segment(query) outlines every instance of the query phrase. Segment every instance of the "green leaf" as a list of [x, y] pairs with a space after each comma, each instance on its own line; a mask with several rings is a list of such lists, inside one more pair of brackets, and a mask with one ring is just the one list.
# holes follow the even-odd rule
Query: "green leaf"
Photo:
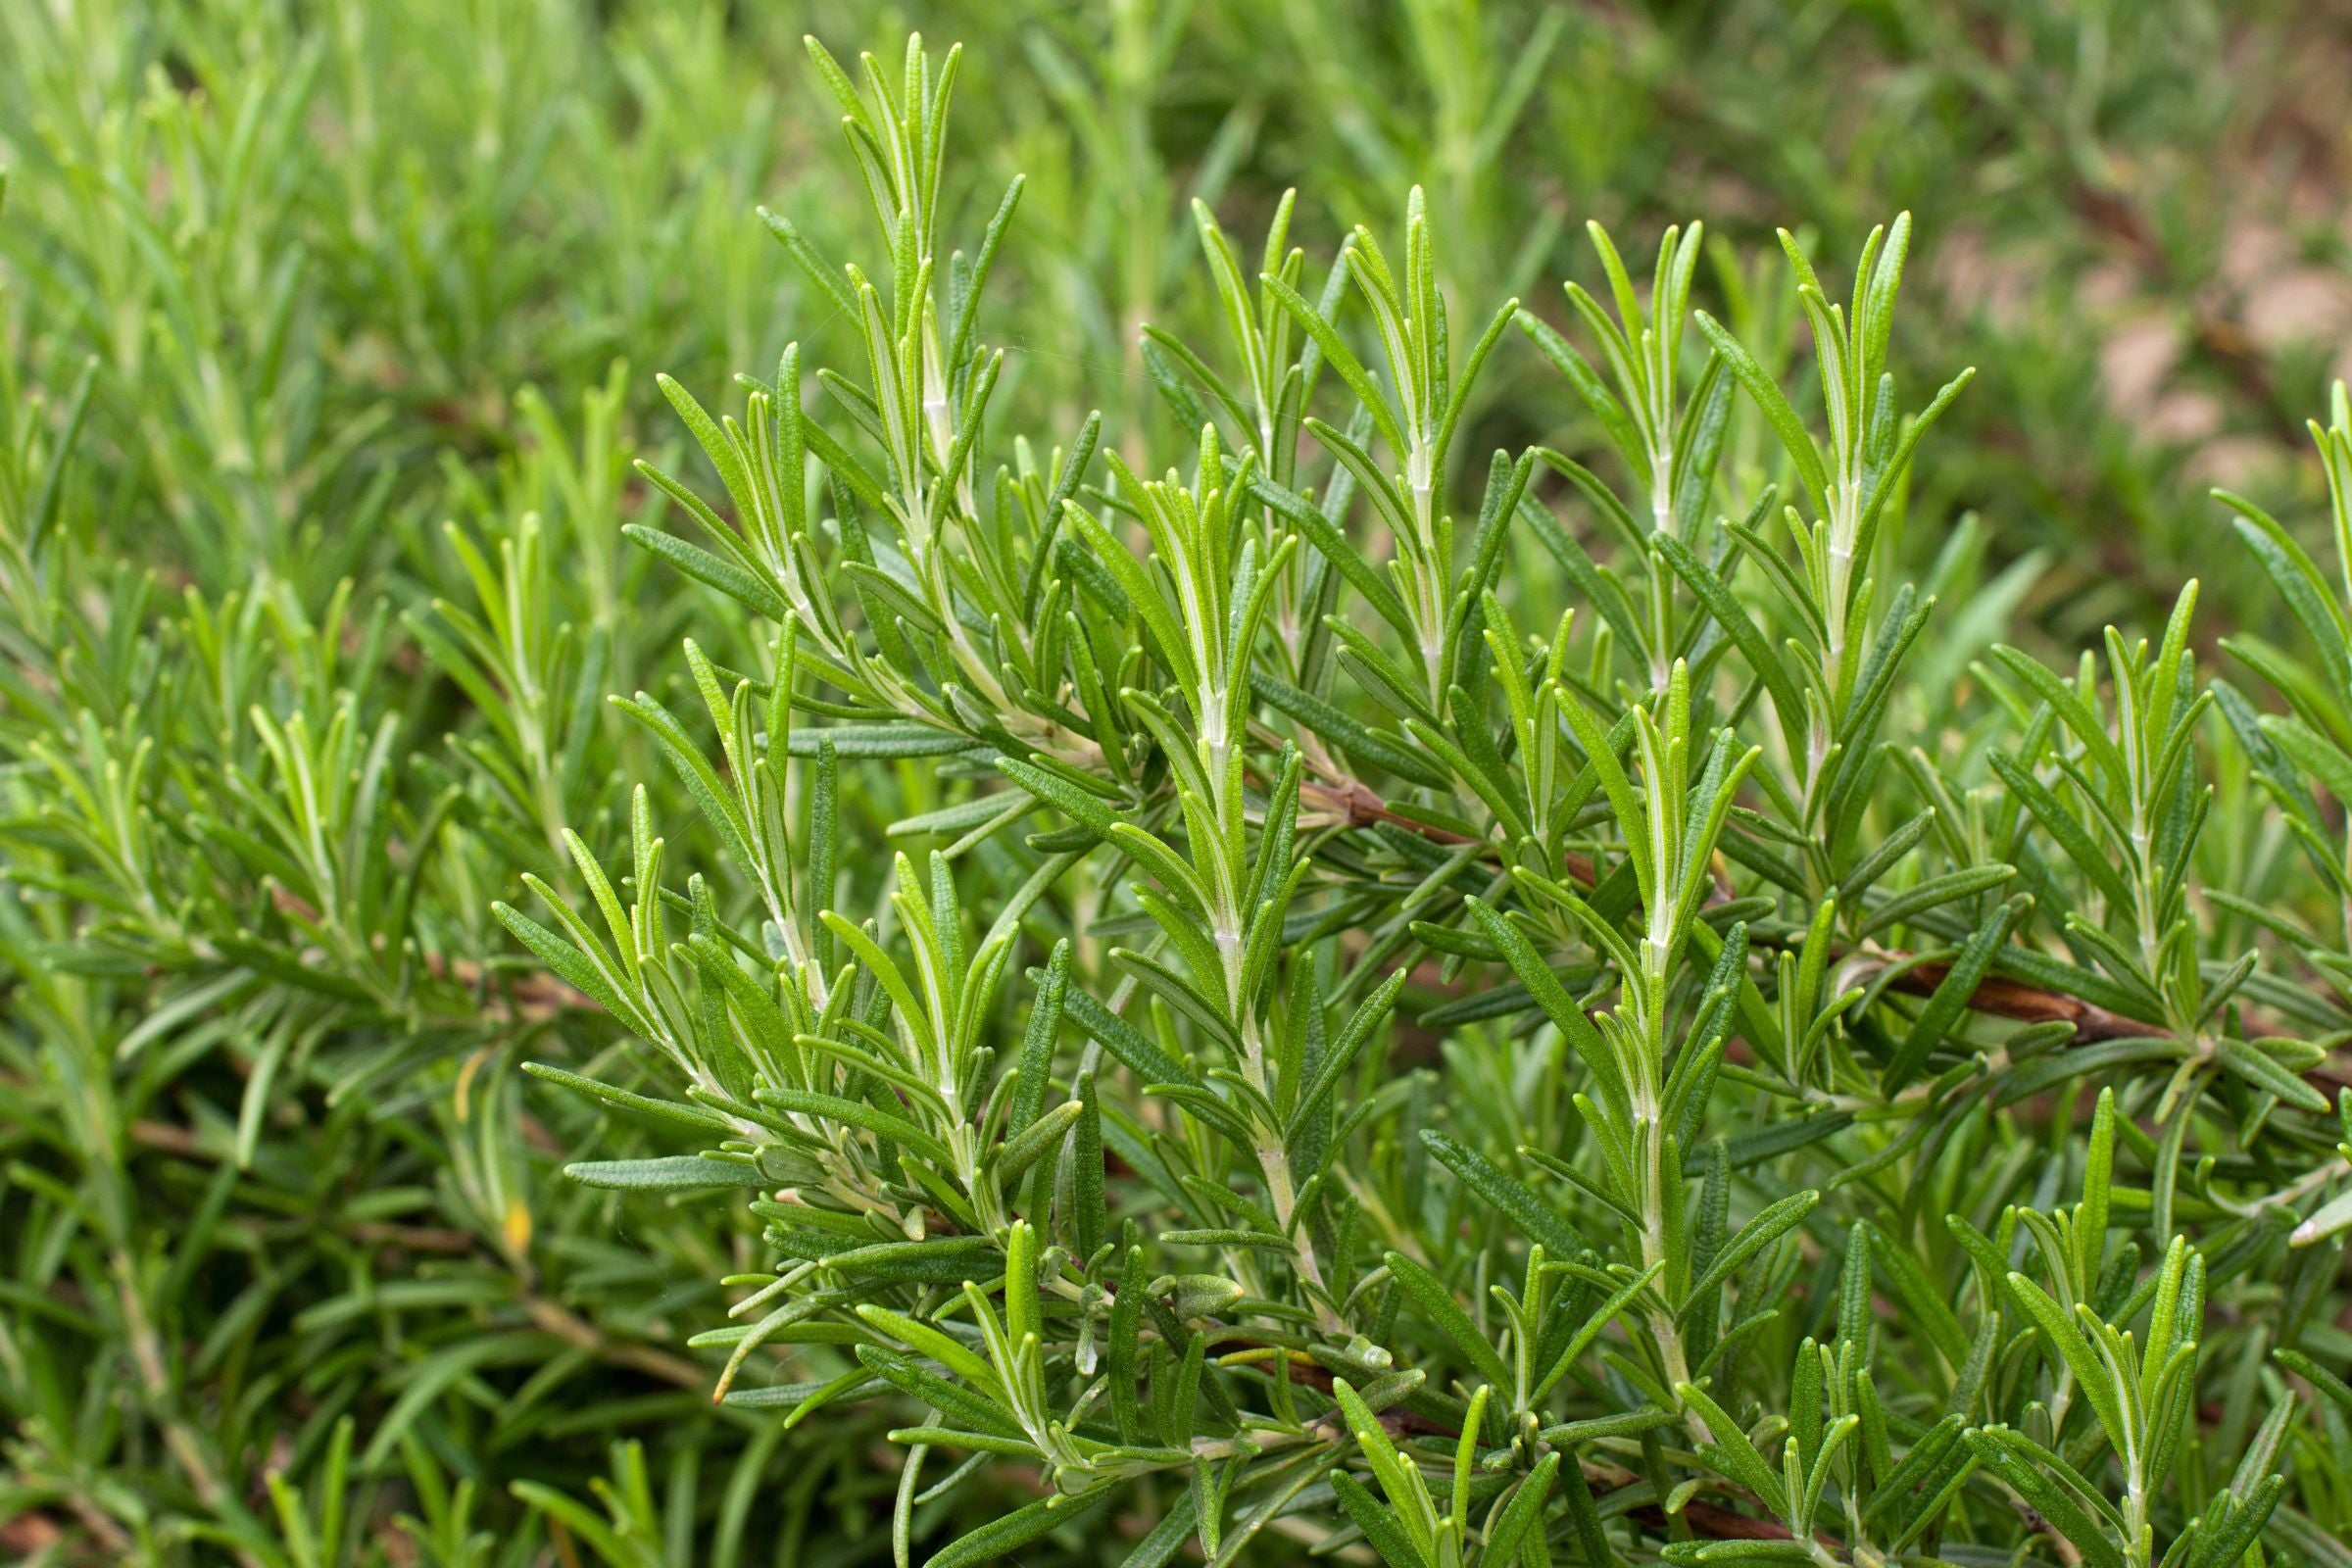
[[1739, 648], [1771, 696], [1784, 733], [1792, 740], [1800, 734], [1805, 706], [1777, 649], [1773, 647], [1721, 578], [1679, 539], [1663, 531], [1653, 536], [1650, 546], [1662, 556], [1704, 606], [1710, 615]]
[[2032, 899], [2021, 894], [2005, 902], [1969, 938], [1898, 1048], [1885, 1074], [1885, 1092], [1890, 1096], [1906, 1086], [1927, 1064], [1965, 1010], [2001, 946], [2032, 906]]
[[1421, 1139], [1432, 1154], [1517, 1228], [1519, 1234], [1531, 1242], [1543, 1245], [1549, 1256], [1559, 1260], [1574, 1257], [1586, 1250], [1586, 1244], [1561, 1214], [1524, 1185], [1472, 1151], [1434, 1129], [1423, 1129]]
[[2064, 1308], [2026, 1276], [2012, 1271], [2006, 1276], [2012, 1298], [2040, 1332], [2044, 1342], [2074, 1375], [2082, 1394], [2090, 1403], [2118, 1451], [2126, 1447], [2123, 1396], [2115, 1381], [2085, 1335]]
[[1807, 1190], [1777, 1200], [1750, 1220], [1716, 1255], [1686, 1297], [1684, 1308], [1702, 1301], [1745, 1262], [1802, 1221], [1822, 1196], [1817, 1191]]
[[1766, 1463], [1746, 1433], [1705, 1392], [1688, 1383], [1676, 1386], [1675, 1394], [1701, 1416], [1713, 1441], [1699, 1444], [1698, 1453], [1719, 1472], [1755, 1493], [1777, 1514], [1787, 1516], [1791, 1505], [1782, 1476]]
[[1965, 1439], [1984, 1468], [2014, 1489], [2050, 1526], [2082, 1552], [2086, 1568], [2125, 1568], [2125, 1559], [2100, 1527], [2073, 1498], [2043, 1476], [2038, 1466], [2035, 1446], [2016, 1433], [1995, 1426], [1969, 1432]]
[[564, 1166], [564, 1175], [583, 1186], [619, 1191], [671, 1192], [733, 1188], [757, 1188], [769, 1185], [757, 1166], [745, 1162], [699, 1155], [681, 1155], [638, 1159], [575, 1162]]
[[1350, 1521], [1356, 1525], [1389, 1568], [1433, 1568], [1385, 1506], [1354, 1477], [1343, 1471], [1332, 1474], [1332, 1490]]
[[1050, 1494], [964, 1535], [927, 1559], [926, 1568], [967, 1568], [1011, 1554], [1054, 1532], [1091, 1516], [1109, 1496], [1114, 1488], [1100, 1487], [1079, 1495]]
[[914, 1124], [866, 1102], [807, 1091], [763, 1086], [754, 1092], [760, 1103], [793, 1114], [815, 1117], [849, 1126], [858, 1127], [904, 1146], [926, 1157], [945, 1165], [952, 1162], [947, 1144]]
[[1545, 1501], [1563, 1461], [1560, 1452], [1547, 1453], [1520, 1483], [1501, 1515], [1489, 1530], [1484, 1556], [1499, 1566], [1517, 1561], [1525, 1545], [1541, 1544]]
[[1819, 511], [1827, 511], [1828, 478], [1815, 442], [1772, 377], [1728, 330], [1704, 312], [1694, 312], [1693, 320], [1734, 376], [1759, 408], [1783, 445]]
[[1400, 1252], [1389, 1251], [1384, 1258], [1394, 1278], [1425, 1317], [1446, 1337], [1485, 1382], [1499, 1389], [1513, 1387], [1512, 1375], [1498, 1353], [1455, 1300], [1450, 1291], [1430, 1270]]
[[1625, 1091], [1614, 1059], [1596, 1028], [1561, 984], [1549, 965], [1506, 917], [1480, 899], [1464, 900], [1482, 930], [1492, 939], [1523, 985], [1607, 1093], [1621, 1101]]
[[2324, 1094], [2288, 1070], [2251, 1042], [2227, 1037], [2218, 1043], [2215, 1055], [2224, 1067], [2260, 1092], [2270, 1094], [2288, 1103], [2318, 1114], [2330, 1109]]

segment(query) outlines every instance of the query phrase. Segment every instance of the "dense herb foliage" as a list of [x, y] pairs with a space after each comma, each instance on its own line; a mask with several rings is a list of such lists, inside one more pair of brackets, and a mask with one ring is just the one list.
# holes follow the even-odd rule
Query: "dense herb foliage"
[[[595, 27], [558, 7], [139, 11], [4, 6], [8, 363], [0, 397], [0, 985], [2, 1544], [60, 1562], [714, 1563], [1691, 1562], [2350, 1568], [2352, 1099], [2352, 406], [2336, 391], [2305, 494], [2269, 466], [2208, 499], [2172, 450], [2079, 396], [2096, 346], [2073, 309], [2100, 232], [2191, 307], [2185, 348], [2272, 444], [2314, 366], [2254, 347], [2082, 138], [2165, 152], [2112, 98], [2231, 128], [2201, 77], [2202, 12], [2091, 22], [2027, 8], [1964, 38], [1902, 6], [1877, 31], [1698, 8], [1649, 21], [1416, 6], [1403, 35], [1310, 5], [973, 21], [985, 49], [846, 61], [765, 23], [655, 7]], [[2072, 205], [2033, 331], [1922, 322], [1909, 217], [1871, 228], [1786, 154], [1744, 187], [1825, 229], [1734, 245], [1657, 213], [1704, 192], [1663, 151], [1741, 169], [1756, 43], [1785, 52], [1790, 95], [1896, 66], [1952, 105], [1940, 169], [2062, 175]], [[1361, 36], [1361, 61], [1222, 54], [1241, 21]], [[1884, 184], [1939, 223], [1965, 216], [1927, 161]], [[2019, 96], [2042, 73], [2075, 94], [2046, 125]], [[1640, 270], [1563, 195], [1645, 237]], [[2128, 457], [2040, 428], [2053, 402]], [[2121, 541], [2122, 570], [2083, 564], [2090, 527]]]

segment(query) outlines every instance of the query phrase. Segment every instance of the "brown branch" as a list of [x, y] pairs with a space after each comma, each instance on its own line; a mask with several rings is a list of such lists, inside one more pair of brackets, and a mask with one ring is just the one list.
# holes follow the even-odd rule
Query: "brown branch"
[[[2076, 1025], [2075, 1041], [2084, 1043], [2148, 1035], [2151, 1027], [2072, 996], [1995, 977], [1981, 981], [1969, 1004], [1975, 1010], [2026, 1022], [2067, 1021]], [[1450, 849], [1482, 842], [1397, 811], [1366, 783], [1334, 770], [1326, 780], [1301, 783], [1300, 804], [1318, 808], [1350, 828], [1388, 824]], [[568, 1010], [602, 1011], [595, 1000], [552, 975], [537, 973], [506, 981], [504, 995], [515, 1017], [545, 1022]], [[483, 990], [488, 971], [479, 959], [426, 954], [423, 960], [431, 973], [476, 991]], [[1933, 961], [1910, 968], [1890, 982], [1891, 988], [1912, 995], [1930, 995], [1949, 971], [1949, 963]], [[1590, 888], [1597, 879], [1596, 868], [1587, 857], [1564, 855], [1564, 870]], [[1905, 955], [1887, 954], [1886, 963], [1900, 962]], [[1717, 899], [1729, 892], [1719, 884]]]
[[[2123, 1039], [2164, 1038], [2167, 1033], [2163, 1026], [2128, 1017], [2068, 994], [2040, 989], [2002, 977], [1988, 977], [1981, 981], [1967, 1004], [1976, 1011], [2027, 1023], [2065, 1022], [2074, 1025], [2073, 1044], [2080, 1045]], [[1949, 971], [1949, 963], [1930, 960], [1910, 967], [1889, 982], [1890, 988], [1915, 996], [1930, 996]], [[2308, 1068], [2300, 1075], [2311, 1083], [2328, 1088], [2352, 1087], [2352, 1077], [2325, 1064]], [[1906, 955], [1889, 953], [1876, 956], [1884, 959], [1883, 967], [1902, 961]], [[2267, 1034], [2285, 1033], [2284, 1026], [2265, 1024], [2258, 1031]]]
[[[2025, 1023], [2063, 1021], [2074, 1025], [2073, 1044], [2162, 1036], [2161, 1026], [2128, 1017], [2068, 993], [2040, 988], [2001, 976], [1983, 978], [1967, 1002], [1971, 1010]], [[1397, 813], [1362, 781], [1335, 773], [1327, 783], [1301, 784], [1300, 795], [1354, 827], [1387, 822], [1448, 848], [1479, 842]], [[1888, 982], [1889, 988], [1913, 996], [1931, 996], [1951, 970], [1948, 960], [1932, 960], [1909, 965]], [[1588, 858], [1565, 853], [1562, 866], [1571, 878], [1589, 889], [1596, 883], [1597, 869]], [[2318, 1085], [2352, 1088], [2352, 1078], [2324, 1066], [2311, 1068], [2302, 1075]], [[1898, 951], [1869, 954], [1872, 975], [1906, 962], [1911, 956]], [[1725, 902], [1732, 893], [1727, 881], [1719, 873], [1710, 904]], [[1848, 956], [1833, 955], [1833, 962]]]
[[1337, 776], [1330, 782], [1302, 782], [1299, 788], [1300, 805], [1318, 808], [1348, 827], [1362, 827], [1385, 823], [1451, 848], [1483, 842], [1396, 812], [1370, 787], [1352, 777]]
[[[611, 1364], [636, 1370], [683, 1388], [708, 1388], [710, 1376], [698, 1362], [655, 1347], [615, 1339], [562, 1304], [535, 1294], [525, 1293], [518, 1302], [538, 1328]], [[339, 1227], [340, 1234], [356, 1242], [450, 1255], [493, 1251], [481, 1238], [454, 1228], [411, 1225], [384, 1221], [357, 1221]], [[141, 1120], [132, 1124], [131, 1137], [138, 1145], [190, 1158], [217, 1158], [187, 1129], [155, 1120]], [[161, 1376], [160, 1360], [150, 1369], [151, 1376]]]
[[[1685, 1503], [1678, 1516], [1696, 1534], [1719, 1540], [1776, 1541], [1793, 1539], [1788, 1529], [1777, 1520], [1746, 1514], [1694, 1498]], [[1649, 1503], [1627, 1511], [1646, 1526], [1663, 1534], [1670, 1528], [1670, 1522], [1661, 1506]], [[1817, 1530], [1815, 1542], [1833, 1552], [1843, 1555], [1845, 1544], [1838, 1538]]]
[[628, 1367], [685, 1389], [707, 1390], [711, 1377], [698, 1362], [656, 1348], [616, 1341], [574, 1312], [546, 1297], [526, 1296], [522, 1303], [534, 1324], [545, 1332], [612, 1364]]
[[[220, 1511], [232, 1496], [197, 1430], [179, 1410], [178, 1392], [168, 1365], [163, 1341], [148, 1314], [136, 1282], [136, 1271], [127, 1254], [118, 1251], [113, 1260], [119, 1309], [133, 1362], [151, 1405], [155, 1406], [164, 1446], [182, 1472], [199, 1500], [208, 1508]], [[248, 1547], [235, 1547], [234, 1557], [248, 1568], [263, 1568], [260, 1557]]]
[[[529, 1022], [546, 1022], [568, 1010], [603, 1010], [592, 998], [544, 970], [508, 978], [493, 991], [491, 969], [481, 960], [466, 956], [450, 957], [435, 952], [420, 955], [425, 970], [436, 978], [486, 997], [486, 1008], [498, 1016]], [[308, 900], [274, 882], [269, 887], [272, 905], [280, 914], [316, 926], [324, 917]]]
[[[2074, 1025], [2076, 1044], [2143, 1037], [2161, 1033], [2161, 1027], [2130, 1018], [2065, 993], [2044, 990], [1998, 976], [1981, 979], [1968, 1004], [1975, 1010], [2026, 1023], [2064, 1021]], [[1889, 982], [1890, 988], [1914, 996], [1931, 996], [1949, 973], [1950, 963], [1933, 959], [1905, 969]], [[1873, 956], [1875, 973], [1903, 961], [1907, 955], [1888, 953]]]
[[352, 1240], [366, 1244], [396, 1248], [410, 1251], [460, 1254], [475, 1250], [480, 1244], [478, 1239], [469, 1233], [452, 1228], [420, 1226], [379, 1221], [358, 1221], [345, 1226], [343, 1233]]
[[[1791, 1532], [1778, 1520], [1748, 1514], [1694, 1498], [1687, 1501], [1677, 1515], [1692, 1532], [1717, 1540], [1791, 1540]], [[1596, 1499], [1641, 1484], [1642, 1478], [1622, 1467], [1601, 1462], [1580, 1461], [1586, 1479], [1601, 1488]], [[1646, 1527], [1663, 1534], [1671, 1529], [1671, 1522], [1661, 1503], [1654, 1502], [1634, 1507], [1626, 1512]], [[1843, 1541], [1817, 1530], [1815, 1540], [1826, 1548], [1842, 1556], [1845, 1550]]]
[[[46, 1512], [35, 1510], [20, 1514], [0, 1523], [0, 1552], [11, 1553], [10, 1560], [30, 1559], [42, 1552], [55, 1552], [67, 1539], [65, 1529]], [[75, 1494], [62, 1503], [110, 1561], [127, 1559], [132, 1547], [131, 1537], [87, 1494]], [[63, 1561], [83, 1560], [70, 1557]]]
[[131, 1141], [138, 1146], [193, 1159], [208, 1156], [193, 1131], [177, 1125], [151, 1119], [140, 1119], [132, 1123], [129, 1131]]

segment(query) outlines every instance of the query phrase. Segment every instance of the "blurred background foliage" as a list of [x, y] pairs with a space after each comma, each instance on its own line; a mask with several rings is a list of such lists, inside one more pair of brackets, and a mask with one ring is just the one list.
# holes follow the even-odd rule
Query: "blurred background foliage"
[[[826, 1413], [822, 1442], [708, 1396], [721, 1354], [683, 1348], [755, 1236], [733, 1202], [627, 1203], [563, 1182], [562, 1159], [657, 1148], [644, 1129], [519, 1074], [524, 1054], [611, 1065], [613, 1030], [552, 994], [487, 914], [528, 868], [568, 890], [562, 822], [609, 857], [627, 832], [620, 778], [653, 774], [652, 755], [600, 696], [672, 681], [682, 632], [724, 651], [741, 612], [626, 546], [619, 529], [664, 511], [627, 459], [672, 466], [681, 440], [652, 375], [711, 389], [802, 341], [845, 364], [854, 340], [760, 220], [764, 206], [835, 256], [866, 219], [800, 42], [890, 50], [910, 26], [989, 62], [957, 89], [958, 233], [976, 233], [1016, 171], [1029, 177], [985, 331], [1008, 350], [1001, 420], [1065, 441], [1095, 406], [1122, 452], [1168, 449], [1139, 328], [1213, 331], [1188, 203], [1252, 234], [1293, 185], [1315, 282], [1348, 224], [1394, 222], [1410, 182], [1426, 183], [1451, 297], [1478, 316], [1514, 293], [1557, 320], [1562, 277], [1599, 282], [1581, 225], [1598, 219], [1639, 252], [1669, 221], [1707, 220], [1698, 301], [1754, 345], [1799, 354], [1776, 224], [1843, 257], [1889, 212], [1914, 213], [1920, 253], [1894, 357], [1932, 387], [1965, 364], [1980, 370], [1913, 479], [1912, 515], [1981, 514], [1984, 556], [1957, 572], [1984, 614], [2073, 648], [2107, 621], [2148, 627], [2187, 574], [2205, 578], [2203, 644], [2276, 603], [2206, 493], [2219, 482], [2309, 521], [2324, 491], [2300, 422], [2349, 365], [2352, 11], [2330, 4], [1922, 0], [1534, 5], [1271, 0], [956, 6], [416, 0], [398, 5], [0, 0], [0, 1555], [57, 1561], [819, 1563], [888, 1560], [888, 1412]], [[1540, 439], [1577, 455], [1605, 449], [1557, 375], [1513, 343], [1481, 379], [1463, 457]], [[944, 802], [940, 782], [914, 762], [848, 811], [866, 836]], [[1765, 434], [1742, 421], [1731, 461], [1762, 468]]]

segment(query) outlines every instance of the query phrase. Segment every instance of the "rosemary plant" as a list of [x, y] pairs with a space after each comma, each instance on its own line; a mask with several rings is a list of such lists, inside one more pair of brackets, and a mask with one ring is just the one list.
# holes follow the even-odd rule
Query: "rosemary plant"
[[[2352, 1568], [2352, 1138], [2343, 1110], [2352, 980], [2352, 411], [2326, 393], [2343, 239], [2310, 218], [2339, 93], [2326, 20], [2291, 5], [1641, 5], [1250, 0], [940, 8], [970, 53], [931, 53], [860, 3], [731, 8], [691, 0], [0, 0], [0, 1561], [202, 1568], [846, 1568], [866, 1564], [1657, 1564], [1770, 1557], [1855, 1568]], [[887, 63], [804, 47], [889, 26]]]
[[[1614, 315], [1573, 284], [1565, 330], [1509, 301], [1456, 333], [1423, 192], [1405, 198], [1400, 245], [1361, 226], [1310, 263], [1282, 203], [1252, 277], [1214, 216], [1197, 213], [1224, 340], [1148, 333], [1153, 374], [1188, 439], [1168, 463], [1106, 442], [1099, 417], [1006, 443], [981, 313], [1023, 197], [1017, 178], [967, 249], [946, 248], [943, 147], [961, 57], [909, 45], [853, 74], [812, 43], [876, 220], [870, 272], [770, 220], [863, 352], [809, 378], [798, 347], [726, 416], [662, 382], [715, 480], [640, 466], [698, 528], [630, 534], [746, 612], [734, 664], [689, 640], [687, 710], [645, 692], [615, 700], [683, 782], [700, 820], [662, 818], [640, 788], [620, 866], [568, 837], [573, 886], [497, 915], [554, 973], [650, 1047], [649, 1081], [528, 1069], [678, 1131], [679, 1153], [572, 1164], [576, 1182], [634, 1195], [737, 1188], [763, 1227], [730, 1290], [717, 1396], [797, 1427], [874, 1399], [897, 1411], [896, 1558], [956, 1568], [1115, 1528], [1130, 1565], [1332, 1552], [1395, 1564], [1955, 1560], [2214, 1568], [2255, 1554], [2279, 1506], [2288, 1391], [2234, 1452], [2197, 1438], [2207, 1294], [2225, 1280], [2298, 1279], [2352, 1221], [2327, 1063], [2343, 1006], [2296, 972], [2339, 941], [2244, 908], [2277, 941], [2231, 952], [2197, 918], [2218, 703], [2288, 830], [2338, 885], [2352, 866], [2318, 798], [2351, 799], [2344, 597], [2251, 502], [2240, 528], [2322, 654], [2316, 666], [2248, 639], [2240, 655], [2290, 706], [2270, 716], [2200, 673], [2189, 584], [2154, 647], [2116, 632], [2071, 675], [2006, 645], [1923, 687], [1937, 585], [1892, 581], [1881, 541], [1962, 373], [1907, 415], [1889, 351], [1911, 224], [1872, 232], [1840, 303], [1787, 235], [1827, 437], [1739, 335], [1693, 306], [1699, 227], [1667, 233], [1646, 299], [1595, 225]], [[1514, 320], [1566, 377], [1622, 460], [1614, 477], [1551, 450], [1467, 452], [1464, 410]], [[861, 775], [914, 764], [943, 781], [945, 805], [880, 827], [860, 818]], [[1781, 452], [1746, 473], [1724, 465], [1727, 428], [1754, 416]], [[2352, 479], [2341, 395], [2325, 450], [2342, 536]], [[1030, 1501], [979, 1504], [1005, 1471], [1036, 1479]]]

